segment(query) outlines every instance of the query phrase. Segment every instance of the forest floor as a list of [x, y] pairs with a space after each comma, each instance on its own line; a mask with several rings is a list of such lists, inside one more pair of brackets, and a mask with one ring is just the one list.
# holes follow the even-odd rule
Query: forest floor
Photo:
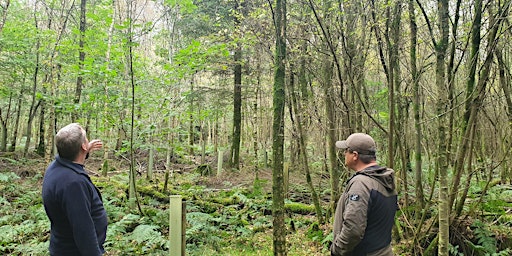
[[[172, 164], [173, 176], [169, 181], [171, 193], [181, 193], [187, 199], [187, 255], [272, 255], [271, 200], [272, 173], [270, 168], [261, 168], [257, 173], [253, 171], [224, 171], [219, 175], [201, 173], [203, 166], [195, 159], [189, 159], [184, 163]], [[157, 164], [154, 181], [148, 183], [144, 181], [146, 176], [146, 169], [142, 161], [137, 166], [142, 208], [146, 212], [144, 216], [133, 210], [126, 209], [126, 179], [128, 171], [128, 161], [123, 158], [109, 160], [109, 177], [106, 179], [100, 175], [104, 160], [94, 156], [86, 161], [86, 168], [104, 196], [110, 224], [106, 247], [108, 255], [142, 254], [147, 255], [167, 255], [169, 250], [166, 239], [168, 235], [168, 223], [164, 220], [168, 214], [157, 213], [162, 210], [168, 210], [162, 195], [151, 191], [162, 188], [164, 173], [162, 166]], [[39, 157], [22, 158], [14, 154], [0, 154], [0, 233], [5, 230], [11, 230], [0, 236], [0, 254], [17, 255], [45, 255], [49, 236], [49, 224], [42, 207], [40, 193], [43, 175], [48, 163]], [[290, 175], [294, 200], [306, 205], [305, 213], [288, 213], [286, 226], [291, 230], [287, 236], [289, 255], [328, 255], [326, 246], [322, 242], [330, 231], [327, 225], [318, 226], [313, 212], [308, 207], [310, 203], [303, 175]], [[138, 234], [135, 222], [141, 226], [148, 226], [156, 238], [146, 241], [151, 236], [146, 233]], [[261, 195], [253, 195], [256, 179]], [[213, 163], [209, 168], [211, 172], [216, 167]], [[213, 158], [206, 161], [212, 163]]]
[[[165, 167], [162, 163], [156, 163], [154, 178], [148, 181], [143, 157], [136, 161], [137, 185], [143, 212], [128, 207], [127, 193], [129, 164], [126, 158], [109, 159], [108, 177], [101, 177], [103, 161], [99, 156], [93, 156], [85, 163], [93, 181], [102, 191], [106, 210], [109, 215], [109, 231], [106, 245], [107, 255], [168, 255], [170, 249], [168, 244], [169, 216], [168, 195], [180, 194], [187, 202], [186, 255], [272, 255], [273, 242], [271, 210], [272, 168], [259, 168], [258, 172], [245, 166], [241, 171], [224, 170], [221, 174], [216, 174], [216, 161], [212, 157], [201, 164], [199, 158], [184, 159], [172, 165], [168, 191], [163, 192]], [[0, 154], [0, 254], [15, 255], [46, 255], [49, 237], [49, 222], [45, 214], [40, 194], [43, 175], [48, 163], [39, 157], [23, 158], [15, 154]], [[328, 247], [332, 238], [332, 223], [318, 225], [306, 179], [303, 173], [291, 170], [286, 201], [287, 213], [286, 219], [288, 255], [329, 255]], [[482, 225], [468, 217], [456, 223], [451, 228], [453, 242], [460, 245], [451, 249], [459, 250], [471, 240], [480, 251], [486, 244], [489, 252], [504, 250], [511, 246], [510, 227], [512, 202], [498, 198], [499, 193], [510, 196], [510, 190], [505, 186], [492, 193], [493, 197], [483, 202], [481, 206], [487, 216], [504, 212], [506, 214], [491, 218], [492, 225]], [[314, 175], [313, 180], [324, 210], [329, 208], [329, 180], [326, 175]], [[413, 255], [411, 241], [401, 235], [401, 241], [393, 245], [396, 255]], [[433, 238], [432, 233], [426, 237], [422, 248], [427, 248]], [[404, 225], [408, 223], [403, 217], [397, 217], [397, 224]], [[499, 222], [506, 225], [494, 225]]]

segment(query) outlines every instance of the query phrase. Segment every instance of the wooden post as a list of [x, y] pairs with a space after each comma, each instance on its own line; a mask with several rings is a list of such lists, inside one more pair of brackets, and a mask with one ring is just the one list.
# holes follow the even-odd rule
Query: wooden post
[[184, 250], [182, 245], [183, 235], [183, 225], [182, 221], [183, 209], [182, 199], [181, 195], [170, 195], [170, 210], [169, 231], [169, 235], [170, 245], [169, 249], [170, 253], [170, 256], [180, 256], [185, 255]]
[[222, 171], [223, 157], [223, 152], [222, 150], [218, 150], [218, 159], [217, 172], [217, 176], [221, 176], [220, 175]]
[[182, 219], [181, 226], [182, 230], [181, 235], [181, 256], [185, 256], [186, 246], [186, 206], [186, 201], [182, 201], [182, 211], [181, 215]]

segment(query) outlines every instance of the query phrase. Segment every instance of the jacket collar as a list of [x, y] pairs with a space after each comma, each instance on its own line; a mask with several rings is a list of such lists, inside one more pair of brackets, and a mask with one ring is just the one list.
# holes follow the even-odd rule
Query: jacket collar
[[66, 167], [79, 174], [82, 174], [87, 176], [87, 174], [83, 165], [76, 163], [73, 162], [67, 159], [61, 157], [57, 155], [55, 159], [59, 164]]

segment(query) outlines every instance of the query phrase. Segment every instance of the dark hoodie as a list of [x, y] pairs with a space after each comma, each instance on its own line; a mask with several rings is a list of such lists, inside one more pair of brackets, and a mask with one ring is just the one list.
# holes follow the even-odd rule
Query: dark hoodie
[[50, 255], [68, 255], [73, 256], [82, 255], [92, 256], [104, 254], [103, 243], [105, 242], [107, 226], [107, 215], [102, 202], [101, 194], [91, 181], [84, 169], [83, 165], [78, 164], [57, 156], [45, 172], [43, 183], [42, 192], [44, 207], [51, 222]]
[[394, 170], [385, 167], [375, 166], [371, 166], [354, 174], [347, 182], [347, 186], [338, 203], [334, 221], [334, 235], [331, 250], [331, 255], [392, 255], [390, 244], [391, 240], [391, 231], [394, 223], [394, 219], [397, 208], [397, 195], [394, 182]]

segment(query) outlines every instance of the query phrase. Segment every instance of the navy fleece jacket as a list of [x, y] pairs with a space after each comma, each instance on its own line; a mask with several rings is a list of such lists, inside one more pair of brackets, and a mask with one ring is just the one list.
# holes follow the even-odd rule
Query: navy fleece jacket
[[100, 192], [94, 185], [85, 171], [84, 166], [57, 156], [55, 160], [51, 163], [45, 172], [42, 189], [42, 195], [45, 210], [51, 222], [51, 233], [49, 250], [51, 255], [83, 255], [89, 256], [102, 255], [104, 252], [103, 244], [106, 238], [106, 233], [108, 221], [106, 212], [104, 208]]

